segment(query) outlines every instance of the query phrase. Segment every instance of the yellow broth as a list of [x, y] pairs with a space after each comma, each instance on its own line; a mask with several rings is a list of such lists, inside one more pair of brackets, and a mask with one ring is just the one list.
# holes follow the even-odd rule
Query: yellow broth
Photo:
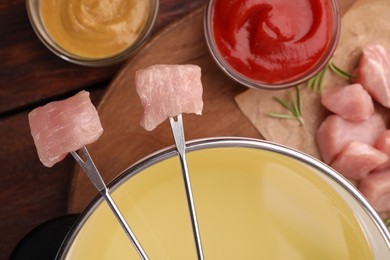
[[[316, 170], [294, 159], [267, 151], [249, 148], [215, 148], [188, 153], [188, 160], [204, 253], [206, 259], [334, 259], [373, 259], [370, 247], [353, 211], [339, 195], [321, 178]], [[196, 259], [196, 255], [180, 166], [178, 158], [174, 157], [154, 165], [134, 176], [113, 192], [114, 199], [151, 259]], [[67, 259], [140, 259], [104, 201], [92, 214], [77, 235], [67, 254]]]

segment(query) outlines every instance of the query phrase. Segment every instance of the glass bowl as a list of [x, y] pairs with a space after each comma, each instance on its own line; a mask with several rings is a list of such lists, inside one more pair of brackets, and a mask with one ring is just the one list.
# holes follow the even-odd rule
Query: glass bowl
[[[321, 40], [324, 44], [321, 50], [314, 50], [313, 46], [317, 46], [317, 39], [310, 39], [311, 35], [323, 36], [319, 28], [325, 28], [326, 25], [317, 25], [314, 20], [311, 28], [305, 28], [299, 32], [296, 25], [294, 18], [298, 21], [307, 20], [311, 21], [312, 17], [319, 17], [317, 21], [321, 21], [321, 11], [312, 6], [313, 14], [304, 15], [300, 9], [301, 5], [292, 1], [284, 1], [282, 5], [296, 6], [297, 11], [287, 15], [277, 11], [273, 12], [273, 7], [267, 5], [273, 1], [263, 1], [265, 7], [259, 7], [259, 11], [255, 10], [257, 1], [238, 0], [234, 1], [210, 0], [207, 5], [204, 18], [204, 29], [206, 42], [213, 59], [222, 71], [235, 81], [247, 87], [272, 90], [293, 87], [305, 82], [314, 76], [327, 65], [335, 50], [338, 42], [340, 30], [340, 18], [337, 0], [328, 0], [314, 1], [328, 7], [329, 16], [325, 23], [329, 26], [325, 29], [329, 39]], [[298, 62], [303, 63], [302, 68], [293, 68], [289, 66]], [[299, 60], [301, 55], [311, 55]], [[259, 18], [255, 15], [263, 15], [267, 18]], [[276, 67], [278, 71], [272, 72]], [[314, 28], [319, 31], [314, 33]], [[217, 16], [218, 11], [221, 15]]]
[[[292, 149], [264, 141], [240, 138], [212, 138], [188, 142], [187, 160], [205, 259], [314, 259], [318, 257], [325, 259], [390, 259], [390, 236], [383, 222], [358, 191], [344, 178], [329, 167], [319, 161]], [[179, 159], [175, 149], [168, 148], [149, 156], [125, 170], [109, 187], [113, 198], [150, 259], [196, 259], [196, 251]], [[60, 259], [138, 259], [137, 253], [102, 197], [98, 196], [83, 213], [68, 235], [58, 255]]]
[[[63, 59], [76, 64], [87, 66], [96, 67], [112, 65], [120, 62], [140, 48], [150, 34], [157, 16], [159, 4], [159, 0], [146, 0], [135, 2], [133, 9], [124, 7], [119, 5], [111, 7], [116, 10], [110, 10], [103, 5], [103, 1], [88, 2], [86, 1], [55, 1], [57, 6], [50, 6], [54, 1], [27, 0], [26, 2], [28, 15], [33, 28], [38, 37], [47, 48], [55, 54]], [[137, 25], [128, 32], [122, 32], [127, 25], [134, 21], [128, 20], [124, 21], [119, 19], [132, 19], [136, 12], [140, 13], [139, 10], [145, 11], [144, 15], [138, 15]], [[120, 13], [121, 17], [112, 17], [112, 13]], [[122, 4], [131, 3], [124, 0], [115, 2]], [[97, 16], [101, 20], [94, 20]], [[106, 12], [104, 15], [97, 12]], [[128, 12], [123, 10], [132, 10]]]

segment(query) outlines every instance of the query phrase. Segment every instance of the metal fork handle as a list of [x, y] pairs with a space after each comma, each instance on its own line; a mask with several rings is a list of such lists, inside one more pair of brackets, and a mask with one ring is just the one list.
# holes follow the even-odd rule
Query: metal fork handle
[[203, 260], [204, 259], [202, 246], [198, 224], [195, 206], [192, 190], [191, 183], [188, 171], [186, 156], [185, 150], [186, 150], [184, 131], [182, 120], [182, 116], [181, 114], [177, 116], [177, 122], [171, 116], [169, 119], [171, 126], [173, 134], [176, 147], [179, 155], [182, 171], [187, 199], [187, 201], [189, 208], [193, 233], [195, 241], [197, 254], [199, 260]]
[[94, 185], [107, 203], [117, 219], [123, 229], [128, 237], [135, 248], [141, 259], [145, 260], [149, 260], [149, 259], [135, 235], [127, 223], [125, 219], [117, 206], [113, 200], [103, 180], [92, 159], [88, 152], [87, 148], [84, 146], [81, 150], [86, 158], [85, 161], [75, 152], [71, 152], [72, 155]]

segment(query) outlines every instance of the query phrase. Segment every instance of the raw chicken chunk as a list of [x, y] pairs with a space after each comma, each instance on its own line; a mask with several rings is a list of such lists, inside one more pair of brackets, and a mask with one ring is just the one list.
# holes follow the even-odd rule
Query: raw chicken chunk
[[353, 121], [361, 121], [366, 120], [373, 114], [374, 110], [374, 105], [373, 101], [371, 97], [365, 89], [358, 83], [354, 84], [326, 92], [322, 96], [321, 102], [327, 109], [341, 116], [342, 118]]
[[64, 159], [69, 152], [78, 150], [85, 145], [92, 143], [100, 137], [103, 131], [98, 114], [89, 97], [89, 93], [85, 91], [81, 91], [76, 95], [65, 100], [48, 103], [45, 106], [39, 107], [30, 112], [28, 116], [29, 120], [30, 128], [39, 157], [42, 163], [47, 167], [51, 167], [58, 162]]
[[342, 150], [347, 145], [353, 141], [359, 141], [370, 145], [374, 145], [374, 143], [382, 131], [386, 130], [383, 118], [379, 114], [375, 113], [368, 119], [360, 122], [354, 122], [346, 120], [339, 116], [333, 114], [328, 116], [321, 124], [316, 133], [316, 141], [324, 162], [329, 164]]
[[376, 171], [370, 174], [359, 182], [358, 188], [375, 210], [379, 212], [382, 212], [390, 210], [390, 170], [388, 169], [386, 170]]
[[202, 113], [203, 105], [202, 95], [203, 91], [201, 80], [201, 68], [195, 65], [164, 65], [154, 65], [136, 72], [135, 82], [137, 91], [144, 109], [144, 114], [140, 123], [142, 127], [149, 131], [153, 130], [161, 123], [169, 117], [175, 117], [182, 113], [194, 113], [199, 115]]
[[357, 141], [353, 141], [345, 147], [332, 163], [331, 166], [333, 168], [343, 175], [344, 177], [355, 180], [359, 180], [368, 175], [369, 173], [388, 160], [388, 156], [384, 153], [376, 149], [370, 145]]
[[358, 75], [356, 82], [359, 82], [371, 95], [374, 99], [384, 106], [390, 108], [390, 53], [385, 50], [380, 44], [366, 46], [363, 50], [363, 53], [359, 63], [359, 65], [355, 73]]
[[[380, 135], [376, 141], [374, 145], [377, 149], [383, 152], [389, 156], [390, 159], [390, 129], [388, 129], [383, 132]], [[385, 163], [380, 166], [380, 169], [390, 168], [390, 160], [387, 160]]]

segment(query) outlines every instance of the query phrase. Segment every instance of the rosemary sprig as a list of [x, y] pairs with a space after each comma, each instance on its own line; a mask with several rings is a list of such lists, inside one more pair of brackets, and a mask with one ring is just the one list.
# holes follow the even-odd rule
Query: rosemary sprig
[[347, 80], [351, 80], [353, 78], [357, 78], [358, 76], [352, 73], [347, 72], [343, 70], [337, 66], [331, 61], [330, 61], [328, 65], [331, 71], [332, 71], [339, 76]]
[[[296, 92], [295, 97], [291, 95], [291, 100], [289, 101], [284, 100], [277, 97], [273, 97], [276, 102], [286, 109], [290, 113], [272, 113], [274, 112], [267, 113], [267, 115], [274, 118], [285, 119], [291, 119], [299, 121], [301, 125], [304, 125], [304, 121], [302, 115], [302, 101], [301, 94], [299, 86], [295, 87]], [[335, 73], [339, 76], [345, 79], [349, 80], [357, 77], [357, 75], [347, 72], [341, 69], [337, 66], [331, 61], [327, 65], [307, 82], [307, 87], [313, 91], [320, 92], [322, 91], [323, 86], [322, 82], [325, 74], [328, 69]], [[390, 217], [388, 221], [388, 225], [390, 228]]]
[[267, 115], [274, 118], [285, 119], [291, 119], [299, 121], [301, 125], [304, 125], [304, 121], [302, 115], [302, 102], [301, 93], [299, 87], [295, 87], [295, 98], [292, 94], [291, 99], [292, 100], [288, 101], [284, 100], [274, 96], [274, 100], [278, 103], [290, 113], [272, 113], [274, 112], [267, 113]]
[[325, 67], [314, 76], [310, 79], [309, 79], [307, 83], [307, 87], [313, 91], [318, 92], [322, 92], [323, 85], [322, 82], [325, 74], [328, 69], [329, 69], [337, 75], [343, 78], [343, 79], [350, 80], [354, 78], [357, 78], [358, 76], [352, 73], [347, 72], [335, 65], [333, 61], [330, 61]]
[[327, 69], [328, 69], [329, 65], [328, 63], [325, 67], [314, 76], [310, 79], [309, 79], [307, 84], [308, 88], [316, 92], [321, 92], [322, 90], [323, 85], [322, 84], [323, 78]]

